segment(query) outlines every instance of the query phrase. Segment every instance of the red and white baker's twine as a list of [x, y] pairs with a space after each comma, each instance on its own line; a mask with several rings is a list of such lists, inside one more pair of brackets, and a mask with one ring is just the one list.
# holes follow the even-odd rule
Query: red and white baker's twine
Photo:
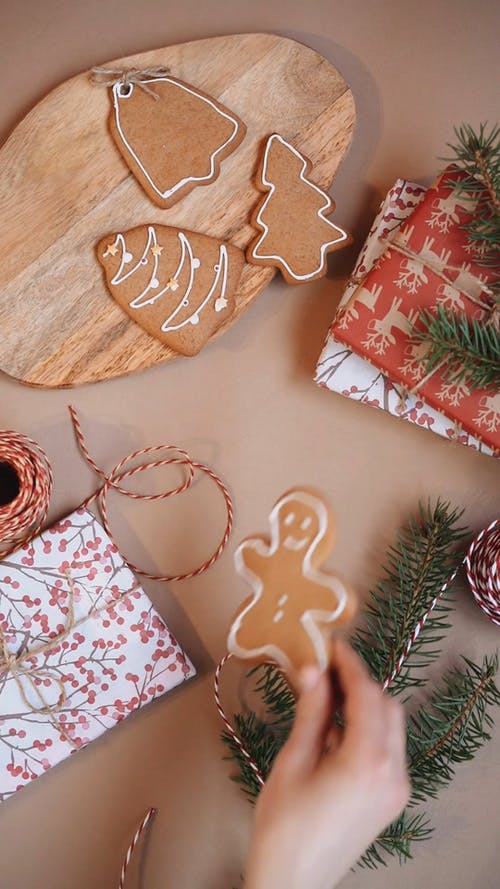
[[[226, 526], [219, 544], [210, 557], [194, 570], [180, 574], [155, 574], [145, 570], [125, 559], [134, 572], [154, 580], [172, 582], [196, 577], [211, 567], [225, 549], [231, 533], [233, 521], [233, 508], [230, 493], [221, 478], [207, 466], [191, 459], [186, 451], [173, 445], [160, 445], [147, 447], [133, 452], [122, 459], [109, 473], [105, 473], [93, 460], [88, 450], [76, 410], [71, 405], [69, 409], [80, 449], [87, 462], [103, 481], [103, 485], [80, 505], [84, 508], [96, 501], [100, 509], [103, 525], [110, 538], [114, 540], [109, 522], [107, 508], [107, 495], [110, 488], [136, 500], [161, 500], [180, 494], [191, 486], [197, 469], [212, 479], [222, 494], [225, 502], [227, 514]], [[52, 471], [46, 454], [38, 444], [26, 436], [10, 431], [0, 433], [0, 461], [9, 464], [17, 475], [19, 482], [19, 493], [10, 503], [0, 509], [0, 546], [5, 543], [9, 546], [0, 552], [1, 559], [11, 553], [21, 543], [28, 543], [38, 533], [47, 516], [53, 483]], [[141, 494], [132, 492], [119, 485], [123, 480], [146, 470], [176, 464], [185, 469], [185, 480], [176, 487], [157, 494]], [[172, 451], [176, 455], [147, 461], [126, 470], [127, 464], [146, 455]]]
[[221, 702], [219, 689], [220, 683], [220, 675], [223, 668], [232, 655], [228, 653], [222, 659], [217, 666], [214, 676], [214, 694], [217, 710], [227, 730], [240, 750], [254, 774], [259, 784], [263, 786], [265, 782], [258, 766], [235, 731], [232, 725], [226, 716]]
[[[465, 564], [468, 578], [475, 599], [494, 623], [500, 625], [500, 519], [496, 519], [476, 536], [470, 547], [466, 557], [453, 571], [441, 588], [438, 594], [431, 602], [428, 609], [418, 622], [408, 640], [404, 650], [392, 672], [383, 683], [382, 687], [385, 691], [398, 675], [423, 627], [439, 601], [453, 583], [461, 566]], [[214, 678], [214, 696], [218, 712], [227, 730], [245, 758], [256, 777], [259, 784], [263, 786], [265, 781], [259, 767], [248, 751], [225, 714], [220, 697], [220, 676], [225, 665], [232, 655], [227, 653], [216, 668]]]
[[47, 455], [37, 443], [27, 436], [11, 430], [0, 431], [0, 462], [9, 466], [18, 478], [19, 492], [12, 501], [0, 507], [0, 557], [4, 558], [16, 549], [19, 541], [28, 542], [35, 536], [47, 517], [53, 483], [53, 475]]
[[127, 870], [135, 848], [151, 819], [156, 815], [157, 810], [154, 808], [149, 808], [137, 829], [127, 850], [123, 863], [121, 871], [118, 889], [124, 889]]
[[471, 545], [465, 559], [466, 572], [473, 595], [477, 603], [493, 623], [500, 626], [500, 519], [496, 519], [478, 534]]
[[[196, 577], [211, 567], [225, 549], [231, 533], [233, 521], [233, 508], [230, 493], [221, 478], [207, 466], [191, 459], [186, 451], [175, 446], [169, 445], [150, 446], [133, 452], [125, 457], [108, 473], [100, 469], [92, 458], [87, 448], [79, 419], [73, 406], [69, 407], [78, 442], [82, 453], [91, 467], [104, 481], [101, 488], [84, 501], [81, 507], [86, 507], [96, 500], [100, 509], [103, 525], [109, 536], [114, 539], [109, 524], [107, 509], [107, 494], [111, 488], [133, 499], [146, 500], [161, 500], [179, 494], [188, 489], [193, 481], [195, 470], [199, 470], [212, 479], [223, 495], [227, 512], [227, 521], [221, 541], [212, 555], [196, 569], [182, 574], [172, 575], [153, 574], [140, 568], [125, 558], [125, 560], [134, 572], [154, 580], [169, 582], [179, 581]], [[143, 471], [173, 464], [177, 464], [186, 467], [186, 478], [178, 487], [156, 494], [139, 494], [131, 492], [120, 486], [119, 482]], [[178, 456], [145, 462], [138, 466], [124, 470], [126, 464], [147, 454], [157, 453], [161, 451], [175, 451]]]

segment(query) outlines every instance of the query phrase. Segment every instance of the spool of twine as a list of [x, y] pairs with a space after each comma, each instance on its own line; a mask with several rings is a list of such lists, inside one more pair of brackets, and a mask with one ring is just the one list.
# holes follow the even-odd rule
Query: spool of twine
[[47, 516], [53, 483], [52, 471], [46, 454], [38, 444], [27, 436], [10, 430], [0, 431], [0, 556], [4, 557], [13, 552], [19, 542], [29, 542], [37, 533]]
[[495, 519], [491, 524], [478, 534], [470, 546], [465, 561], [466, 572], [472, 593], [478, 605], [492, 622], [500, 627], [500, 519]]

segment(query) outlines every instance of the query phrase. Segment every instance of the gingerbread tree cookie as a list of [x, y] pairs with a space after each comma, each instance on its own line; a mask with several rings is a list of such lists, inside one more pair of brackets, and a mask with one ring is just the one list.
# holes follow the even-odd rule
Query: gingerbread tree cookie
[[351, 236], [326, 217], [336, 208], [333, 200], [307, 177], [313, 164], [279, 134], [273, 134], [268, 139], [257, 178], [257, 186], [267, 195], [258, 204], [252, 217], [253, 225], [262, 232], [247, 248], [247, 259], [250, 263], [278, 267], [288, 283], [300, 284], [326, 275], [328, 253], [350, 243]]
[[218, 177], [222, 160], [234, 151], [244, 138], [246, 127], [240, 119], [216, 100], [190, 85], [169, 76], [141, 78], [139, 83], [120, 80], [112, 88], [112, 107], [109, 120], [111, 134], [124, 160], [152, 201], [164, 208], [170, 207], [197, 186], [210, 184]]
[[277, 501], [270, 515], [271, 540], [259, 537], [243, 540], [235, 554], [236, 570], [254, 589], [251, 598], [244, 602], [236, 614], [228, 635], [228, 650], [237, 657], [258, 662], [273, 661], [293, 679], [302, 667], [317, 663], [323, 670], [328, 666], [329, 654], [328, 638], [333, 627], [347, 623], [353, 615], [356, 605], [354, 595], [337, 575], [320, 570], [320, 566], [332, 549], [334, 536], [332, 516], [322, 498], [310, 490], [297, 489], [288, 492]]
[[179, 353], [190, 356], [197, 354], [210, 337], [234, 312], [234, 295], [244, 263], [244, 255], [239, 249], [220, 240], [208, 236], [171, 227], [150, 224], [105, 237], [97, 246], [97, 256], [105, 271], [107, 285], [112, 296], [125, 312], [146, 331]]

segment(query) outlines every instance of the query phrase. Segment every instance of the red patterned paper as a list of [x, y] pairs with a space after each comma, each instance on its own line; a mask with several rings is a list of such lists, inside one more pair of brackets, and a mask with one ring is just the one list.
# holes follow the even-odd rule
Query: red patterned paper
[[[73, 752], [78, 750], [133, 712], [195, 674], [194, 668], [164, 623], [102, 527], [92, 514], [82, 508], [58, 523], [0, 563], [0, 801], [5, 799]], [[64, 635], [72, 618], [72, 631]]]
[[429, 405], [442, 412], [468, 432], [483, 440], [494, 449], [500, 448], [500, 393], [487, 389], [470, 391], [466, 384], [454, 385], [446, 382], [440, 369], [427, 380], [421, 359], [427, 346], [411, 342], [411, 332], [420, 308], [435, 309], [438, 304], [464, 314], [470, 319], [484, 317], [486, 313], [480, 306], [488, 303], [488, 296], [482, 285], [495, 278], [495, 271], [477, 265], [472, 248], [461, 226], [470, 219], [475, 205], [459, 196], [453, 182], [460, 175], [454, 170], [448, 170], [442, 175], [394, 238], [394, 245], [388, 248], [335, 321], [332, 328], [333, 336], [380, 369], [391, 379], [418, 393]]
[[[477, 203], [472, 194], [465, 196], [460, 194], [459, 184], [465, 175], [452, 166], [444, 171], [429, 189], [423, 200], [396, 234], [392, 242], [417, 255], [425, 264], [441, 274], [459, 290], [476, 299], [484, 299], [483, 284], [498, 278], [499, 270], [482, 266], [477, 261], [477, 248], [468, 238], [463, 226], [472, 220]], [[463, 309], [462, 303], [455, 304], [452, 289], [447, 296], [444, 287], [440, 292], [441, 299], [435, 300], [454, 308]], [[409, 280], [413, 282], [411, 259], [406, 266]]]

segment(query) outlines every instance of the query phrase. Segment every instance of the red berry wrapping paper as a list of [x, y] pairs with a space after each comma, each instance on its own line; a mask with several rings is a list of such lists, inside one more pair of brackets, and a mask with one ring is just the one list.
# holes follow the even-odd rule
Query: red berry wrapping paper
[[194, 668], [98, 521], [88, 510], [80, 509], [59, 522], [0, 563], [0, 802], [134, 712], [196, 674]]

